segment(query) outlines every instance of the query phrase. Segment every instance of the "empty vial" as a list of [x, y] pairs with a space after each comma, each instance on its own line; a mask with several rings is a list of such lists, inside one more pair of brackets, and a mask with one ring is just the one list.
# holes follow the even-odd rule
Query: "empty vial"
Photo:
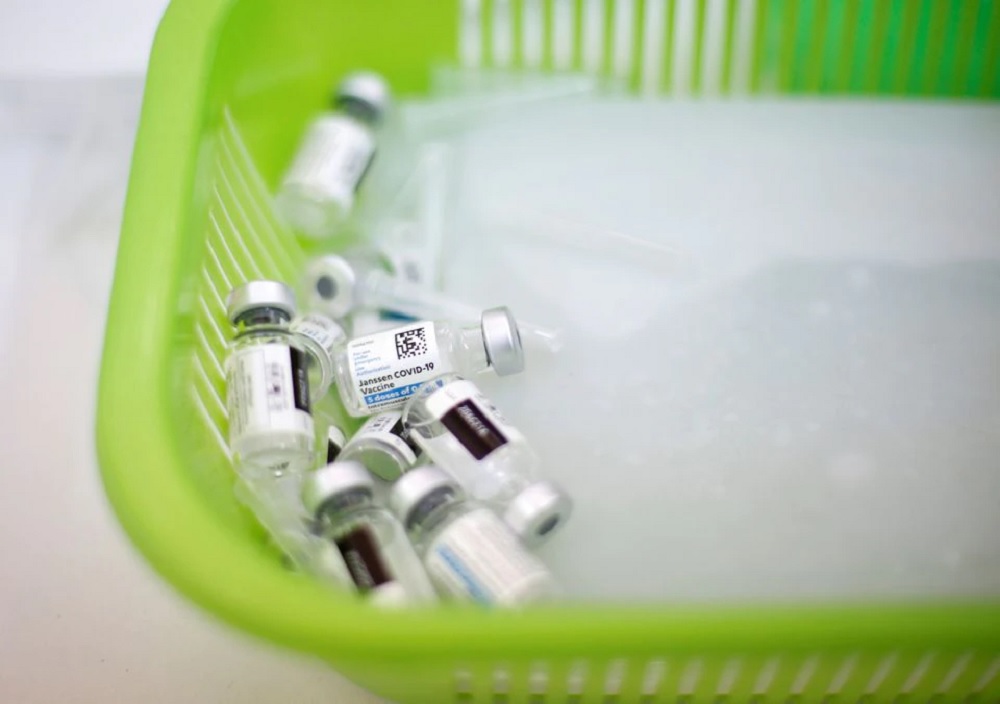
[[350, 439], [339, 454], [339, 461], [356, 461], [363, 465], [371, 472], [383, 480], [393, 481], [415, 465], [419, 449], [410, 443], [406, 435], [399, 410], [391, 410], [372, 416]]
[[375, 271], [392, 278], [397, 275], [392, 258], [375, 249], [365, 248], [355, 248], [339, 254], [328, 254], [313, 259], [307, 265], [302, 286], [309, 309], [320, 312], [334, 319], [343, 319], [354, 310], [371, 305], [368, 280]]
[[346, 333], [340, 325], [324, 315], [315, 312], [294, 318], [290, 327], [291, 331], [301, 336], [301, 344], [309, 354], [310, 403], [314, 404], [324, 397], [333, 380], [334, 374], [333, 355], [338, 346], [346, 340]]
[[427, 466], [412, 470], [394, 484], [390, 497], [390, 506], [403, 524], [434, 585], [442, 595], [486, 605], [515, 606], [527, 604], [552, 595], [555, 590], [554, 580], [546, 567], [523, 546], [512, 531], [488, 507], [468, 499], [454, 479], [436, 467]]
[[398, 520], [386, 509], [374, 503], [374, 481], [365, 468], [357, 462], [338, 461], [307, 475], [303, 485], [302, 501], [307, 511], [315, 517], [314, 531], [327, 540], [333, 554], [327, 554], [317, 571], [328, 574], [334, 571], [329, 565], [342, 561], [343, 583], [378, 605], [389, 606], [425, 602], [433, 598], [433, 592], [419, 558], [415, 554]]
[[294, 294], [285, 284], [272, 281], [252, 281], [233, 290], [227, 299], [228, 317], [237, 330], [226, 364], [228, 417], [230, 446], [239, 471], [250, 477], [304, 471], [312, 465], [314, 454], [314, 425], [310, 410], [308, 375], [308, 355], [301, 345], [300, 338], [289, 330], [289, 323], [295, 312]]
[[557, 485], [540, 478], [537, 471], [539, 459], [520, 431], [509, 423], [473, 383], [454, 374], [446, 374], [426, 383], [409, 399], [403, 411], [403, 419], [411, 440], [423, 450], [431, 461], [454, 476], [472, 496], [493, 506], [511, 528], [528, 546], [536, 546], [550, 538], [567, 520], [572, 510], [572, 501]]
[[385, 81], [376, 74], [361, 72], [347, 76], [338, 86], [333, 97], [332, 109], [315, 119], [309, 128], [293, 162], [285, 176], [276, 201], [277, 210], [287, 222], [303, 234], [315, 238], [324, 238], [336, 234], [339, 225], [349, 216], [354, 204], [355, 194], [371, 164], [376, 150], [376, 129], [388, 107], [389, 91]]
[[335, 360], [336, 385], [346, 410], [353, 416], [358, 417], [402, 406], [422, 383], [443, 373], [456, 372], [468, 376], [490, 369], [501, 376], [521, 372], [524, 367], [523, 351], [517, 323], [507, 308], [501, 307], [483, 311], [479, 325], [464, 327], [452, 323], [424, 321], [413, 323], [355, 338], [339, 348]]

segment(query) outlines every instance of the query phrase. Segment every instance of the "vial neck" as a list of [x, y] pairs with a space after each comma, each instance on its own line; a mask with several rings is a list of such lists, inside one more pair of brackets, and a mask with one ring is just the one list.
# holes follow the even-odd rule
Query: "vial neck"
[[236, 329], [241, 332], [261, 328], [282, 328], [287, 326], [290, 321], [290, 317], [286, 311], [270, 307], [263, 307], [247, 311], [235, 320]]
[[465, 367], [477, 372], [485, 370], [491, 365], [486, 349], [481, 327], [477, 325], [471, 325], [459, 329], [458, 341], [461, 349]]
[[458, 497], [453, 487], [442, 487], [427, 496], [416, 505], [407, 518], [406, 525], [406, 531], [426, 531], [432, 529], [445, 515], [449, 509], [457, 503]]
[[371, 105], [366, 102], [349, 97], [339, 97], [334, 104], [334, 108], [340, 112], [370, 127], [374, 127], [378, 121], [378, 116], [377, 112]]
[[333, 522], [352, 512], [366, 507], [372, 504], [372, 493], [366, 489], [357, 489], [352, 491], [338, 494], [325, 501], [316, 512], [317, 518], [328, 523]]

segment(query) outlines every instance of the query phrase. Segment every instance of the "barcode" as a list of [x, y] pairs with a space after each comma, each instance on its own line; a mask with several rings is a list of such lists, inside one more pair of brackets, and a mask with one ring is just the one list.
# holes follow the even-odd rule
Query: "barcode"
[[395, 334], [395, 342], [397, 358], [402, 359], [420, 356], [426, 354], [428, 350], [425, 331], [425, 327], [419, 327]]

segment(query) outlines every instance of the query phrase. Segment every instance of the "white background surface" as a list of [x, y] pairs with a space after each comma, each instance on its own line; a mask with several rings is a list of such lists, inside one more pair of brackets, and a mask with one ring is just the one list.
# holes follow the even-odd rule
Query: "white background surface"
[[[0, 701], [27, 704], [38, 702], [338, 702], [376, 702], [321, 663], [277, 650], [216, 623], [173, 592], [133, 550], [109, 510], [98, 477], [93, 438], [96, 379], [121, 204], [148, 47], [164, 4], [163, 0], [95, 0], [84, 3], [55, 0], [0, 0], [0, 378], [2, 442], [0, 446], [0, 550], [5, 565], [0, 583]], [[108, 81], [109, 74], [128, 77]]]

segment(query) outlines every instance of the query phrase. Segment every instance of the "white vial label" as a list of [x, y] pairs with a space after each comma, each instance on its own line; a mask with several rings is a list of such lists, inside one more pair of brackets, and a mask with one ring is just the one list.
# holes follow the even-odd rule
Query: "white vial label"
[[266, 344], [236, 350], [230, 356], [228, 362], [228, 390], [230, 434], [234, 442], [248, 434], [276, 430], [311, 433], [312, 421], [309, 411], [306, 354], [295, 348], [279, 344]]
[[465, 514], [444, 529], [429, 547], [425, 562], [429, 574], [440, 588], [454, 596], [488, 605], [496, 604], [513, 605], [533, 600], [550, 592], [552, 587], [551, 576], [543, 564], [524, 549], [509, 528], [490, 509], [480, 508]]
[[373, 158], [375, 151], [374, 136], [366, 126], [348, 117], [341, 115], [327, 115], [313, 123], [284, 181], [286, 187], [291, 186], [305, 189], [323, 200], [332, 200], [349, 209], [353, 202], [354, 193], [360, 184]]
[[324, 315], [308, 314], [295, 320], [290, 327], [292, 331], [311, 339], [332, 356], [334, 348], [347, 336], [342, 327]]
[[348, 361], [352, 381], [365, 408], [374, 411], [398, 407], [424, 382], [440, 374], [451, 370], [443, 365], [432, 321], [408, 325], [354, 339], [347, 346]]
[[523, 437], [517, 429], [508, 423], [499, 411], [478, 389], [472, 382], [461, 380], [448, 384], [430, 396], [426, 402], [428, 412], [441, 423], [470, 455], [477, 460], [482, 460], [508, 443], [522, 441]]

